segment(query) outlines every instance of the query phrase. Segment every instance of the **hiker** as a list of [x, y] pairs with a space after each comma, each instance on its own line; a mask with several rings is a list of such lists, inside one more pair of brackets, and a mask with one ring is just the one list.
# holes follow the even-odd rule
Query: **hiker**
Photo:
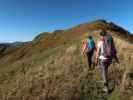
[[83, 53], [82, 51], [83, 55], [86, 55], [89, 69], [92, 69], [92, 58], [94, 53], [95, 47], [95, 43], [92, 37], [93, 36], [88, 36], [86, 40], [84, 41], [83, 42], [83, 48], [82, 46], [83, 50]]
[[117, 54], [113, 39], [111, 35], [107, 34], [107, 32], [103, 30], [100, 32], [100, 41], [98, 43], [96, 53], [96, 62], [99, 60], [100, 67], [102, 71], [102, 76], [104, 83], [104, 91], [108, 93], [109, 92], [108, 81], [108, 68], [111, 63], [112, 63], [112, 59], [114, 59], [118, 62]]

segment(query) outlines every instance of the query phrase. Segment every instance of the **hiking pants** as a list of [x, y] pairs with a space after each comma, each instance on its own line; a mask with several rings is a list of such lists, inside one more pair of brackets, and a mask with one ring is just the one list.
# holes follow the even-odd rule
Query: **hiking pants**
[[87, 56], [88, 66], [90, 69], [92, 64], [92, 59], [94, 51], [95, 50], [90, 50], [92, 51], [87, 52]]
[[105, 84], [106, 85], [108, 85], [108, 68], [110, 63], [108, 62], [110, 61], [106, 62], [101, 62], [103, 61], [100, 62], [100, 66], [102, 73], [102, 77]]

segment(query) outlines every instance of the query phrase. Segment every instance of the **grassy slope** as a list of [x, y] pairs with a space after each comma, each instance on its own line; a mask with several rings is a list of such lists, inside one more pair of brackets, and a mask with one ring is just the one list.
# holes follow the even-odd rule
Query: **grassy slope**
[[[14, 68], [12, 68], [12, 71], [6, 70], [9, 71], [2, 74], [9, 74], [6, 76], [4, 76], [5, 80], [2, 80], [3, 85], [2, 83], [1, 92], [1, 96], [0, 96], [2, 100], [22, 100], [30, 99], [33, 100], [39, 100], [40, 98], [45, 99], [43, 98], [62, 100], [72, 100], [77, 98], [78, 99], [83, 98], [81, 99], [94, 98], [100, 98], [98, 95], [97, 91], [95, 91], [95, 87], [97, 90], [97, 84], [94, 85], [94, 80], [88, 81], [93, 77], [92, 74], [87, 72], [87, 68], [83, 63], [81, 57], [80, 52], [76, 45], [73, 45], [66, 48], [66, 47], [61, 48], [59, 52], [57, 52], [57, 54], [50, 56], [49, 60], [45, 64], [44, 61], [43, 61], [38, 64], [33, 63], [29, 66], [24, 65], [20, 67], [20, 65], [13, 65], [13, 67], [17, 67], [18, 69], [14, 71]], [[41, 59], [36, 59], [37, 60], [41, 61], [39, 60]]]
[[[74, 42], [76, 43], [71, 43], [51, 49], [45, 50], [44, 52], [38, 53], [38, 54], [20, 61], [11, 65], [9, 65], [0, 69], [0, 99], [3, 100], [48, 100], [46, 99], [53, 100], [103, 100], [104, 96], [106, 99], [106, 95], [101, 92], [102, 87], [101, 83], [97, 83], [98, 80], [100, 80], [98, 71], [94, 72], [88, 72], [87, 70], [87, 66], [85, 65], [85, 61], [80, 53], [81, 49], [81, 42]], [[129, 44], [128, 45], [128, 49], [129, 47], [128, 52], [123, 53], [127, 48], [124, 47], [125, 43], [125, 42], [121, 40], [116, 38], [115, 41], [116, 41], [119, 48], [119, 52], [120, 64], [113, 64], [110, 68], [110, 79], [111, 85], [112, 87], [115, 82], [117, 89], [117, 90], [113, 92], [111, 96], [109, 96], [109, 100], [117, 100], [123, 98], [122, 92], [120, 92], [119, 85], [121, 85], [122, 80], [125, 70], [129, 70], [130, 67], [133, 66], [132, 59], [131, 61], [133, 47]], [[130, 100], [130, 93], [126, 94], [129, 99], [126, 100]]]
[[[95, 24], [94, 22], [91, 26], [87, 25], [80, 25], [71, 29], [64, 31], [60, 34], [47, 35], [40, 40], [36, 40], [31, 43], [20, 48], [15, 51], [11, 54], [4, 56], [0, 61], [0, 100], [48, 100], [46, 99], [53, 100], [103, 100], [103, 98], [109, 98], [109, 100], [117, 100], [122, 98], [125, 100], [124, 97], [128, 100], [130, 100], [132, 92], [128, 91], [133, 89], [128, 89], [123, 93], [119, 87], [122, 86], [123, 76], [133, 72], [132, 68], [133, 64], [132, 60], [133, 56], [132, 54], [133, 46], [121, 39], [121, 37], [117, 38], [119, 35], [113, 35], [116, 37], [115, 40], [117, 44], [118, 50], [118, 55], [120, 59], [120, 64], [112, 64], [109, 70], [110, 82], [111, 87], [116, 87], [116, 90], [108, 97], [101, 92], [102, 85], [98, 82], [100, 79], [99, 68], [92, 72], [88, 72], [85, 59], [81, 56], [81, 43], [82, 39], [88, 35], [88, 29], [94, 29], [103, 28], [107, 25], [103, 25], [103, 23], [99, 22], [101, 24]], [[92, 33], [96, 41], [98, 37], [98, 33]], [[127, 85], [126, 87], [132, 87]]]
[[[51, 34], [45, 32], [45, 34], [41, 33], [40, 35], [35, 38], [35, 40], [29, 43], [24, 46], [21, 47], [16, 50], [14, 50], [10, 53], [9, 54], [5, 54], [4, 57], [1, 57], [0, 62], [0, 66], [4, 66], [4, 64], [11, 63], [15, 62], [24, 58], [30, 57], [35, 54], [39, 54], [37, 53], [42, 52], [45, 50], [49, 48], [54, 48], [61, 45], [67, 44], [69, 42], [73, 42], [77, 40], [81, 40], [84, 36], [84, 33], [89, 32], [91, 30], [105, 29], [113, 31], [117, 29], [117, 27], [114, 28], [113, 26], [108, 23], [103, 21], [104, 20], [98, 20], [91, 23], [82, 24], [77, 26], [70, 29], [64, 30], [58, 30], [56, 31]], [[118, 28], [117, 32], [114, 32], [116, 33], [112, 35], [119, 37], [120, 39], [127, 40], [132, 40], [133, 38], [133, 36], [127, 34], [127, 31], [125, 31], [121, 29]], [[99, 37], [98, 36], [97, 32], [96, 34], [89, 33], [91, 34], [95, 37]]]

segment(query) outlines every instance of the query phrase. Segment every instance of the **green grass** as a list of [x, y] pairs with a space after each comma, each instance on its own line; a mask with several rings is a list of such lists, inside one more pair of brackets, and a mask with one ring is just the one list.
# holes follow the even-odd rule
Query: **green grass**
[[109, 96], [108, 100], [122, 100], [122, 93], [119, 91], [121, 90], [115, 89], [115, 91], [112, 91], [114, 92], [110, 95], [112, 96]]

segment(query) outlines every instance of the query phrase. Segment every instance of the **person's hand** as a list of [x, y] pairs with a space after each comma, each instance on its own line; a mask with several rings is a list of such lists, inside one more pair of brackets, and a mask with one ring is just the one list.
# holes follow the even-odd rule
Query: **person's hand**
[[81, 52], [81, 55], [85, 56], [85, 52]]
[[95, 64], [97, 67], [98, 63], [98, 58], [96, 58], [95, 60]]
[[95, 65], [95, 69], [99, 69], [98, 62], [99, 64], [99, 59], [97, 57], [94, 61]]
[[115, 60], [115, 61], [118, 65], [119, 63], [119, 61], [117, 57]]
[[114, 59], [116, 64], [117, 62], [119, 65], [119, 60], [116, 56]]

